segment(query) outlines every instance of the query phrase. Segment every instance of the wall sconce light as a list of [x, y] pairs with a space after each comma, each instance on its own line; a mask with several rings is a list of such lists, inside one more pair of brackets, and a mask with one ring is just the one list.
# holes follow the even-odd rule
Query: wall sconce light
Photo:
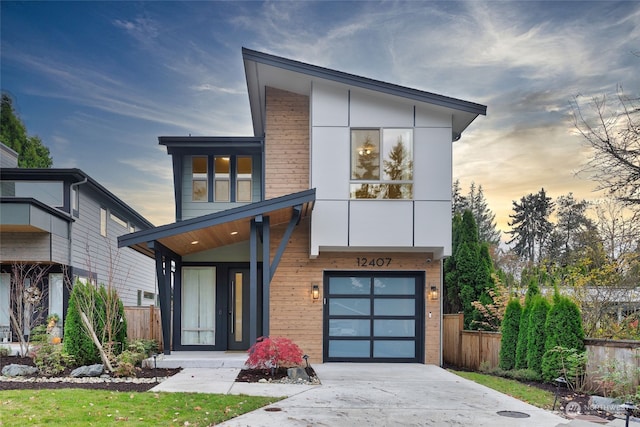
[[431, 286], [429, 294], [431, 300], [437, 300], [438, 298], [438, 291], [436, 286]]
[[311, 291], [312, 299], [315, 301], [319, 299], [320, 292], [319, 289], [319, 285], [317, 284], [312, 284], [312, 289]]

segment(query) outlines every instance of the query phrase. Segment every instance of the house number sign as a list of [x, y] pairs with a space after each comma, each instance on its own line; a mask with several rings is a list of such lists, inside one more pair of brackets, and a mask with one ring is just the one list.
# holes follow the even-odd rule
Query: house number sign
[[357, 267], [387, 267], [391, 265], [392, 259], [391, 257], [383, 257], [373, 258], [361, 257], [357, 257]]

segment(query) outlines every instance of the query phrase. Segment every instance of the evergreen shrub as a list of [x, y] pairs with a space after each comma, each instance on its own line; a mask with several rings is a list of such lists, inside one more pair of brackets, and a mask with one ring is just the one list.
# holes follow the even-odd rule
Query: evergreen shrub
[[505, 314], [503, 319], [501, 328], [502, 332], [501, 344], [499, 356], [499, 367], [504, 370], [510, 370], [515, 368], [516, 350], [520, 320], [522, 313], [522, 307], [518, 299], [511, 299], [507, 305], [505, 310]]
[[542, 373], [541, 366], [542, 362], [542, 358], [545, 352], [545, 327], [547, 315], [551, 307], [548, 301], [541, 295], [536, 295], [533, 299], [529, 320], [527, 346], [527, 362], [528, 368], [540, 374]]

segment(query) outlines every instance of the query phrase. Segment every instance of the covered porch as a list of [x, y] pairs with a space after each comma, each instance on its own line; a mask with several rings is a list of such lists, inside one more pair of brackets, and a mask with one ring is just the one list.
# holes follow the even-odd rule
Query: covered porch
[[[184, 307], [179, 290], [183, 285], [182, 266], [194, 267], [195, 263], [185, 262], [185, 258], [208, 251], [234, 246], [241, 242], [246, 245], [247, 274], [246, 318], [246, 337], [242, 340], [248, 344], [239, 349], [247, 349], [260, 335], [269, 335], [270, 295], [270, 284], [294, 229], [303, 218], [311, 215], [315, 200], [315, 189], [304, 191], [150, 229], [118, 237], [119, 248], [127, 246], [155, 259], [161, 317], [163, 342], [173, 342], [172, 346], [164, 345], [164, 356], [171, 355], [172, 348], [178, 350], [217, 352], [233, 348], [226, 339], [234, 333], [234, 319], [226, 316], [232, 312], [232, 304], [228, 302], [224, 293], [219, 293], [211, 316], [215, 316], [215, 332], [211, 331], [214, 345], [182, 346], [180, 325], [182, 310], [189, 310], [193, 307]], [[271, 253], [271, 228], [278, 226], [287, 227], [279, 243], [274, 242], [275, 254]], [[212, 258], [200, 263], [204, 265], [214, 265], [218, 260]], [[228, 285], [220, 281], [220, 286]]]

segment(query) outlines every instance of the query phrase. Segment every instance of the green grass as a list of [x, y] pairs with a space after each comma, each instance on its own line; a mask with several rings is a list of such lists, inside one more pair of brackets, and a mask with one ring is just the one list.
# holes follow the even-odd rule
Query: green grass
[[510, 379], [474, 372], [457, 371], [451, 370], [455, 374], [520, 400], [540, 408], [547, 409], [551, 409], [553, 405], [555, 395], [551, 392]]
[[69, 426], [184, 426], [199, 427], [213, 425], [280, 400], [280, 398], [192, 393], [127, 393], [96, 390], [64, 389], [50, 390], [10, 390], [0, 392], [0, 426], [52, 425]]

